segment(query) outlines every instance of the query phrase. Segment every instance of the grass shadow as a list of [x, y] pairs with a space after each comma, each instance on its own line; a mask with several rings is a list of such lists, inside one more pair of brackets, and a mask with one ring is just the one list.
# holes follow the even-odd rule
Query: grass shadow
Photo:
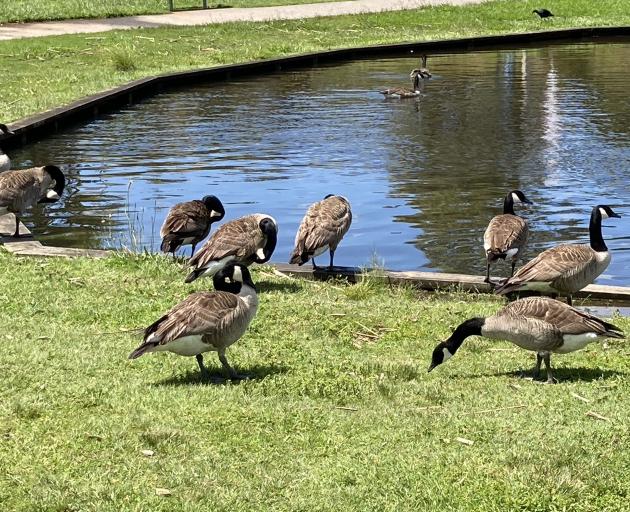
[[[613, 370], [604, 370], [596, 368], [577, 367], [557, 368], [552, 367], [553, 376], [557, 379], [559, 383], [566, 382], [590, 382], [598, 380], [604, 380], [620, 376], [624, 377], [628, 375], [624, 372]], [[525, 369], [496, 373], [490, 373], [466, 375], [465, 378], [475, 378], [498, 377], [504, 376], [509, 377], [525, 379], [531, 379], [533, 375], [533, 366]], [[540, 375], [536, 382], [544, 382], [546, 379], [546, 371], [543, 364]]]
[[295, 281], [284, 280], [280, 282], [268, 281], [259, 281], [255, 283], [257, 291], [260, 293], [275, 292], [273, 291], [284, 293], [297, 293], [303, 290], [303, 286], [299, 282]]
[[[242, 380], [231, 381], [220, 368], [209, 368], [209, 378], [203, 378], [198, 370], [190, 370], [183, 374], [176, 375], [155, 383], [154, 386], [177, 386], [200, 385], [206, 385], [210, 386], [217, 385], [224, 385], [228, 383], [239, 384]], [[244, 368], [234, 368], [240, 373], [245, 374], [248, 378], [243, 380], [251, 381], [252, 380], [261, 380], [268, 376], [278, 374], [286, 373], [289, 368], [285, 366], [272, 364], [270, 365], [256, 365], [252, 367]]]

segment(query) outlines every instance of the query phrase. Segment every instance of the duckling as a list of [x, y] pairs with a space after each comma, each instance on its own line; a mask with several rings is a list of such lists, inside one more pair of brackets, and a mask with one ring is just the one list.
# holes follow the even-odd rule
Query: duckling
[[433, 351], [429, 372], [453, 356], [467, 337], [474, 335], [500, 340], [507, 340], [524, 349], [536, 352], [537, 356], [534, 377], [538, 378], [543, 359], [547, 370], [547, 383], [554, 383], [550, 361], [550, 353], [564, 354], [579, 350], [595, 340], [603, 338], [624, 338], [624, 332], [614, 325], [556, 300], [546, 297], [529, 297], [511, 302], [494, 315], [484, 318], [472, 318], [460, 324], [446, 341], [438, 344]]
[[26, 209], [37, 203], [53, 203], [59, 200], [65, 186], [65, 177], [59, 167], [52, 165], [28, 169], [8, 171], [0, 174], [0, 215], [10, 212], [15, 214], [15, 231], [13, 237], [20, 237], [19, 231], [20, 217], [24, 215]]
[[218, 198], [213, 195], [208, 195], [199, 200], [195, 200], [179, 203], [171, 208], [160, 230], [160, 236], [162, 237], [161, 250], [165, 253], [171, 252], [174, 256], [176, 250], [183, 245], [192, 245], [191, 258], [194, 253], [197, 243], [204, 239], [210, 231], [212, 223], [219, 221], [224, 217], [225, 213], [224, 207]]
[[608, 266], [611, 260], [611, 256], [602, 236], [601, 223], [603, 218], [621, 218], [607, 205], [597, 205], [592, 210], [589, 227], [590, 245], [582, 244], [565, 244], [554, 247], [543, 252], [522, 267], [511, 277], [495, 289], [495, 293], [504, 294], [521, 290], [532, 290], [555, 295], [560, 294], [566, 294], [568, 304], [572, 305], [572, 295], [594, 281]]
[[411, 79], [413, 86], [413, 90], [408, 88], [400, 87], [392, 88], [384, 90], [378, 91], [382, 94], [387, 98], [396, 98], [401, 99], [414, 97], [418, 97], [420, 94], [420, 69], [413, 69], [409, 75]]
[[330, 262], [329, 269], [333, 269], [333, 259], [336, 248], [349, 229], [352, 221], [352, 214], [349, 201], [345, 197], [329, 194], [321, 201], [315, 203], [310, 206], [300, 225], [295, 238], [295, 247], [290, 257], [290, 263], [302, 265], [312, 258], [313, 269], [317, 268], [314, 258], [329, 249], [330, 253]]
[[209, 374], [203, 362], [203, 352], [216, 351], [224, 369], [232, 380], [243, 378], [229, 364], [225, 355], [226, 349], [242, 337], [257, 312], [258, 300], [255, 286], [246, 266], [238, 263], [229, 263], [213, 276], [213, 281], [216, 291], [192, 293], [145, 329], [142, 344], [129, 355], [129, 359], [134, 359], [150, 352], [168, 351], [183, 356], [195, 356], [203, 377], [208, 378]]

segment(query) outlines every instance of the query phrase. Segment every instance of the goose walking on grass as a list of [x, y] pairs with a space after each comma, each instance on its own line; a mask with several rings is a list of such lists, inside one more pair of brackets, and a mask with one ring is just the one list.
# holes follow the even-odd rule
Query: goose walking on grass
[[[4, 172], [10, 170], [11, 166], [11, 162], [8, 156], [3, 151], [0, 146], [0, 172]], [[9, 130], [5, 124], [0, 123], [0, 130], [3, 134], [8, 135], [13, 135], [13, 132]]]
[[276, 221], [269, 215], [259, 213], [245, 216], [228, 222], [217, 229], [188, 263], [192, 270], [186, 278], [185, 282], [189, 283], [202, 276], [212, 276], [230, 262], [237, 262], [247, 266], [253, 263], [265, 263], [270, 259], [276, 246], [278, 229]]
[[541, 361], [545, 361], [548, 383], [554, 382], [550, 362], [550, 353], [564, 354], [582, 349], [588, 344], [602, 338], [624, 338], [624, 332], [612, 324], [551, 298], [545, 297], [529, 297], [510, 303], [494, 315], [484, 318], [472, 318], [460, 324], [446, 341], [437, 345], [433, 352], [429, 372], [453, 356], [467, 337], [475, 335], [498, 340], [506, 340], [524, 349], [536, 352], [535, 379], [539, 376]]
[[611, 256], [602, 236], [601, 225], [602, 219], [611, 217], [616, 218], [621, 217], [608, 206], [600, 205], [593, 208], [590, 219], [589, 231], [590, 237], [590, 245], [582, 244], [565, 244], [554, 247], [543, 252], [522, 267], [510, 278], [501, 285], [495, 289], [495, 293], [502, 294], [523, 290], [531, 290], [554, 295], [567, 295], [567, 304], [572, 305], [572, 295], [594, 281], [609, 265]]
[[191, 258], [194, 253], [196, 244], [205, 238], [210, 231], [212, 223], [220, 221], [225, 215], [224, 207], [218, 198], [213, 195], [208, 195], [199, 200], [195, 200], [179, 203], [171, 208], [160, 230], [160, 235], [162, 239], [161, 250], [165, 253], [171, 252], [174, 256], [176, 250], [183, 245], [192, 245]]
[[10, 212], [15, 214], [15, 231], [12, 236], [16, 238], [20, 236], [19, 229], [20, 217], [22, 217], [27, 209], [37, 203], [53, 203], [59, 200], [65, 187], [65, 177], [59, 167], [52, 165], [47, 165], [42, 167], [20, 170], [8, 171], [0, 174], [0, 215]]
[[242, 337], [257, 311], [258, 301], [255, 286], [245, 265], [229, 263], [212, 278], [216, 291], [193, 293], [172, 308], [144, 331], [143, 343], [129, 355], [129, 359], [135, 359], [146, 353], [166, 351], [185, 356], [195, 356], [203, 377], [207, 378], [209, 374], [203, 362], [203, 352], [216, 351], [223, 367], [231, 379], [242, 378], [228, 363], [225, 353], [227, 348]]
[[413, 69], [409, 75], [413, 85], [412, 84], [413, 89], [402, 87], [389, 88], [384, 90], [378, 91], [382, 94], [387, 98], [393, 98], [402, 99], [406, 98], [419, 97], [420, 93], [421, 93], [420, 89], [421, 71], [420, 69]]
[[529, 228], [526, 220], [516, 215], [514, 211], [514, 203], [532, 204], [520, 190], [513, 190], [507, 194], [504, 200], [503, 213], [492, 218], [484, 234], [484, 249], [486, 254], [487, 268], [485, 282], [490, 283], [490, 267], [492, 263], [500, 259], [510, 259], [512, 268], [511, 275], [513, 275], [517, 259], [521, 254], [527, 242]]
[[300, 225], [295, 238], [295, 247], [290, 257], [289, 263], [302, 265], [312, 258], [313, 269], [317, 268], [314, 258], [329, 249], [330, 255], [330, 262], [329, 269], [333, 268], [334, 253], [338, 245], [349, 229], [352, 221], [352, 214], [349, 201], [345, 197], [331, 194], [322, 200], [310, 206]]

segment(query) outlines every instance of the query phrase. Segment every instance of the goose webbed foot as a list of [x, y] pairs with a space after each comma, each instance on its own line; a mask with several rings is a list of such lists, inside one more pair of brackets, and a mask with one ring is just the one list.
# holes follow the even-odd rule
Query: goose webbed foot
[[543, 354], [543, 360], [544, 360], [547, 372], [547, 378], [546, 383], [549, 384], [553, 384], [559, 382], [553, 377], [550, 362], [550, 355], [548, 352]]
[[241, 380], [245, 380], [249, 378], [249, 376], [244, 374], [238, 374], [229, 364], [226, 357], [224, 352], [219, 352], [218, 355], [219, 359], [228, 375], [230, 380], [236, 381]]

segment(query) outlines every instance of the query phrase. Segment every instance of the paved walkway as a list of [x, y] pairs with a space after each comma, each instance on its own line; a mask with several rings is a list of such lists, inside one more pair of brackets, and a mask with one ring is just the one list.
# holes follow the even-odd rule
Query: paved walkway
[[214, 9], [176, 12], [165, 14], [115, 18], [84, 20], [74, 20], [0, 25], [0, 40], [79, 33], [92, 33], [120, 29], [128, 29], [142, 27], [205, 25], [238, 21], [255, 21], [286, 20], [316, 17], [412, 9], [425, 6], [438, 5], [460, 5], [480, 3], [488, 0], [354, 0], [348, 1], [271, 7]]

